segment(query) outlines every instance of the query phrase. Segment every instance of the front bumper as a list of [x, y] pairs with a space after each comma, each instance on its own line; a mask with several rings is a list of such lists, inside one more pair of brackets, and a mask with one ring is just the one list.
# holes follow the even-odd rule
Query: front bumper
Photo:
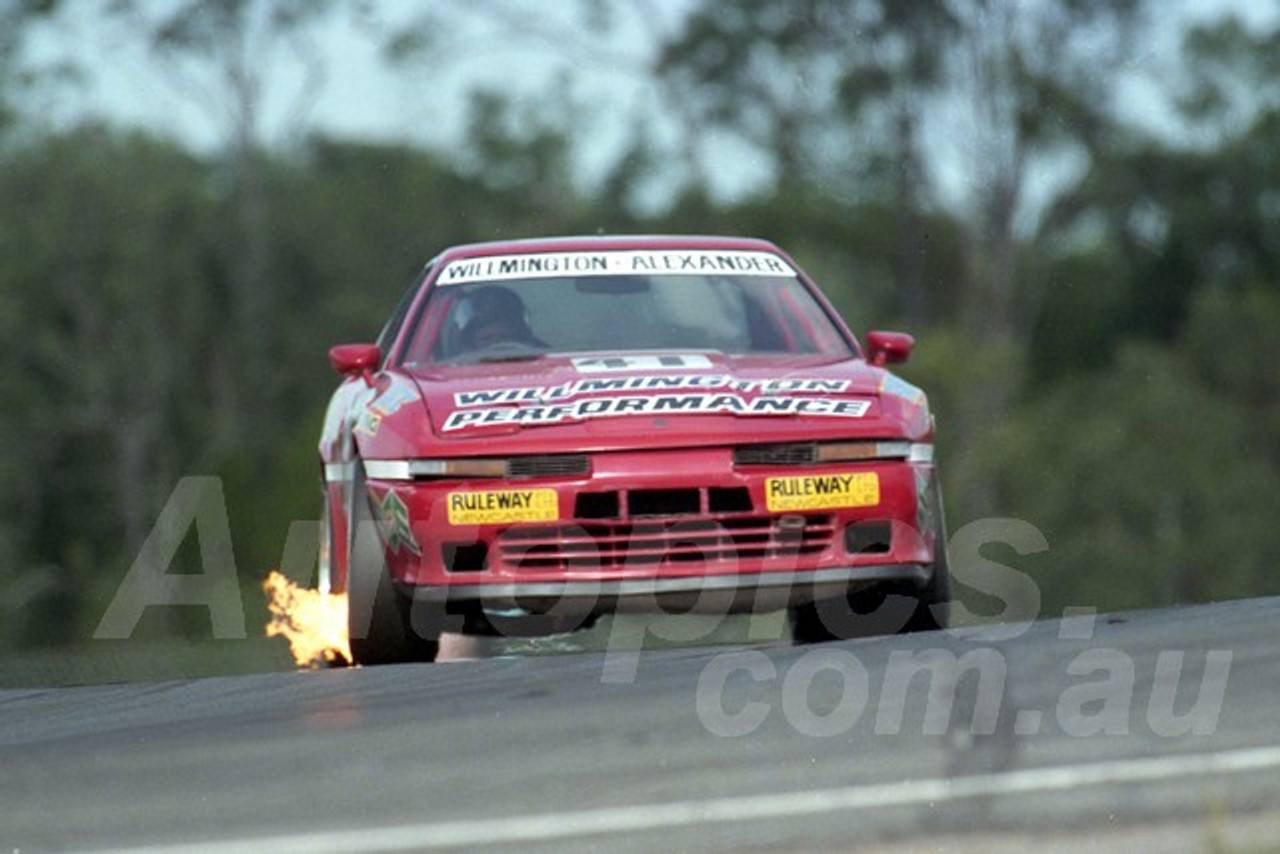
[[500, 584], [433, 586], [402, 586], [403, 593], [417, 600], [432, 602], [480, 602], [485, 609], [522, 611], [531, 614], [547, 614], [562, 611], [576, 614], [676, 612], [717, 615], [735, 613], [772, 611], [836, 597], [861, 588], [891, 582], [923, 587], [932, 578], [932, 567], [918, 564], [890, 564], [791, 572], [765, 572], [747, 576], [700, 576], [630, 580], [543, 582]]
[[[926, 584], [934, 556], [933, 464], [894, 460], [801, 466], [734, 466], [731, 449], [708, 449], [612, 452], [593, 455], [590, 474], [497, 480], [398, 480], [375, 477], [385, 466], [370, 466], [366, 489], [378, 515], [392, 580], [421, 600], [472, 600], [533, 610], [545, 602], [594, 601], [601, 611], [681, 607], [716, 611], [783, 607], [886, 581]], [[849, 484], [874, 485], [855, 494], [778, 496], [811, 487], [838, 489]]]

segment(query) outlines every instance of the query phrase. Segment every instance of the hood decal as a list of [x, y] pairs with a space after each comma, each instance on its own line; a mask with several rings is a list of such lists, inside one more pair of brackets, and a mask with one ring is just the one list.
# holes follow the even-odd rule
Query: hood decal
[[600, 357], [577, 357], [570, 360], [575, 371], [588, 374], [622, 371], [684, 369], [709, 369], [713, 367], [712, 361], [704, 354], [681, 355], [677, 354], [641, 355], [626, 354]]
[[880, 384], [880, 393], [895, 396], [912, 404], [921, 405], [926, 399], [925, 393], [921, 389], [890, 373], [886, 372]]
[[552, 386], [529, 386], [498, 389], [462, 391], [455, 394], [454, 403], [459, 408], [528, 403], [541, 404], [570, 400], [580, 396], [616, 395], [620, 392], [654, 392], [684, 390], [715, 391], [772, 395], [781, 393], [820, 394], [840, 394], [847, 390], [851, 382], [845, 379], [810, 379], [794, 378], [772, 379], [743, 379], [723, 374], [686, 374], [662, 376], [637, 376], [597, 379], [583, 379]]
[[420, 399], [414, 385], [404, 382], [393, 382], [390, 386], [375, 394], [362, 411], [357, 419], [354, 430], [370, 437], [376, 436], [384, 418], [394, 415], [405, 405]]
[[842, 398], [796, 395], [767, 395], [747, 396], [721, 391], [717, 393], [641, 394], [596, 396], [559, 403], [541, 402], [534, 405], [489, 405], [457, 409], [449, 415], [440, 429], [446, 432], [473, 427], [504, 425], [541, 425], [608, 417], [681, 414], [757, 416], [792, 416], [799, 415], [862, 418], [871, 406], [870, 399]]

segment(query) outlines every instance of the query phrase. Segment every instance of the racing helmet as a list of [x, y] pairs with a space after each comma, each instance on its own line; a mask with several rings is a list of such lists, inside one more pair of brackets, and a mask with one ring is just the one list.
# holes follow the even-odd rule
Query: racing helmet
[[455, 310], [454, 321], [457, 326], [460, 339], [466, 346], [475, 346], [478, 332], [485, 327], [499, 325], [503, 327], [508, 338], [512, 340], [531, 342], [535, 337], [529, 324], [527, 308], [519, 296], [508, 288], [495, 285], [488, 285], [477, 289], [466, 295]]

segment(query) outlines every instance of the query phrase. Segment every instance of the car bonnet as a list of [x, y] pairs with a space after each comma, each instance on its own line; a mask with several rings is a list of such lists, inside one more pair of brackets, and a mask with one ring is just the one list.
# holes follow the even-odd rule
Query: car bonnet
[[435, 437], [450, 442], [506, 436], [503, 446], [513, 452], [521, 445], [580, 447], [697, 444], [719, 441], [729, 434], [738, 442], [745, 432], [767, 436], [899, 434], [884, 425], [881, 398], [887, 387], [895, 399], [914, 396], [918, 390], [859, 359], [833, 360], [829, 357], [727, 357], [714, 353], [652, 353], [550, 355], [527, 361], [427, 366], [413, 372], [427, 407]]

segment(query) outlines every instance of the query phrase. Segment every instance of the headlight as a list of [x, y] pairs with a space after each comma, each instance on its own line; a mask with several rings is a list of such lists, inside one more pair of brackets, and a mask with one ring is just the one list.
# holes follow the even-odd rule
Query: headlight
[[929, 464], [933, 462], [933, 445], [926, 443], [913, 443], [906, 441], [857, 441], [849, 442], [821, 444], [817, 446], [817, 462], [823, 463], [855, 461], [901, 459], [913, 463]]
[[738, 466], [792, 466], [885, 460], [905, 460], [911, 463], [930, 464], [933, 459], [933, 444], [915, 443], [904, 440], [858, 440], [842, 442], [739, 446], [734, 449], [734, 464]]
[[818, 445], [816, 462], [821, 463], [889, 459], [908, 459], [911, 452], [911, 444], [904, 441], [857, 441], [823, 444]]
[[368, 460], [364, 462], [366, 476], [371, 479], [384, 480], [413, 480], [423, 478], [483, 478], [506, 477], [508, 473], [507, 460], [501, 459], [464, 458], [458, 459]]

